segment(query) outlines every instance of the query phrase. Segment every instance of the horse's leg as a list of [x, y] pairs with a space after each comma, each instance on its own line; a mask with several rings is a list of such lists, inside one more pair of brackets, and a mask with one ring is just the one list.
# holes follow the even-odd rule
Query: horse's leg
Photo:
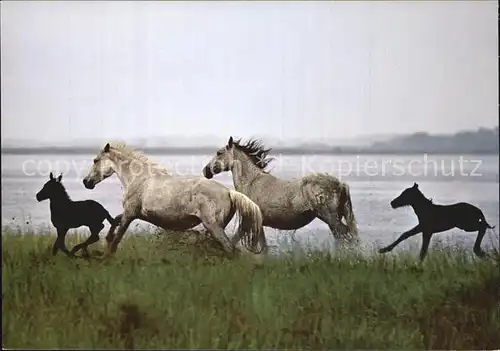
[[100, 224], [88, 227], [90, 228], [91, 234], [90, 236], [85, 242], [75, 245], [71, 251], [71, 254], [75, 254], [78, 250], [82, 249], [84, 254], [84, 257], [89, 257], [89, 255], [87, 247], [92, 244], [98, 241], [99, 239], [99, 232], [104, 228], [104, 224], [100, 222]]
[[484, 236], [486, 232], [486, 227], [484, 226], [482, 226], [479, 230], [476, 240], [474, 244], [473, 251], [478, 257], [482, 257], [486, 256], [486, 254], [481, 248], [481, 243]]
[[57, 251], [60, 250], [64, 252], [67, 256], [71, 257], [72, 255], [67, 248], [65, 244], [65, 237], [67, 233], [68, 229], [66, 228], [57, 228], [57, 238], [53, 246], [52, 253], [54, 255], [56, 255]]
[[54, 242], [52, 249], [52, 254], [54, 257], [57, 253], [59, 249], [60, 233], [62, 230], [63, 229], [56, 228], [57, 230], [57, 237], [55, 241]]
[[[219, 224], [213, 220], [209, 220], [205, 218], [202, 221], [203, 225], [212, 236], [214, 238], [220, 243], [228, 255], [232, 257], [234, 254], [234, 249], [235, 247], [225, 233], [223, 227]], [[238, 232], [235, 236], [239, 236]]]
[[[210, 234], [212, 237], [218, 241], [226, 252], [230, 257], [234, 256], [235, 247], [229, 238], [226, 234], [224, 230], [230, 220], [227, 215], [231, 213], [234, 215], [234, 211], [229, 209], [224, 215], [224, 211], [215, 211], [215, 203], [210, 206], [204, 203], [199, 214], [199, 218], [205, 228]], [[238, 232], [234, 236], [239, 236], [242, 234]]]
[[385, 253], [390, 251], [394, 249], [394, 247], [398, 245], [400, 243], [408, 238], [417, 234], [421, 232], [422, 231], [419, 223], [418, 225], [402, 234], [400, 237], [391, 244], [383, 248], [379, 249], [378, 253]]
[[331, 212], [326, 209], [323, 209], [317, 212], [317, 217], [328, 225], [330, 230], [332, 234], [335, 239], [335, 244], [338, 245], [343, 246], [348, 243], [354, 243], [355, 239], [348, 235], [348, 227], [342, 223], [339, 217], [335, 212]]
[[136, 217], [128, 217], [122, 214], [119, 226], [113, 239], [111, 243], [108, 243], [108, 254], [116, 253], [117, 247], [130, 224], [135, 218]]
[[115, 218], [115, 224], [111, 225], [111, 226], [106, 237], [105, 237], [108, 247], [113, 241], [115, 233], [116, 228], [121, 222], [123, 215], [123, 213], [118, 215]]
[[432, 234], [433, 233], [424, 232], [423, 235], [422, 246], [420, 252], [420, 261], [422, 262], [426, 255], [430, 242]]

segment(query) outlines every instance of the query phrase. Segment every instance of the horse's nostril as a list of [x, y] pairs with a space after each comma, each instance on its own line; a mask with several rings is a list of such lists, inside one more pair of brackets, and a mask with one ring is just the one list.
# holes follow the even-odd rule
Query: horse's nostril
[[205, 167], [203, 170], [203, 175], [207, 178], [209, 179], [212, 178], [212, 173], [208, 167]]

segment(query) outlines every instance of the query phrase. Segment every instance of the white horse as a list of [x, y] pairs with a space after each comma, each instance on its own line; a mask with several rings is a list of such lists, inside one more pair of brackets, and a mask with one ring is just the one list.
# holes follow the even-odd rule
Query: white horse
[[[280, 179], [270, 174], [265, 169], [272, 159], [268, 158], [268, 152], [272, 149], [265, 149], [259, 140], [251, 140], [244, 144], [230, 137], [227, 145], [218, 150], [211, 160], [202, 170], [206, 178], [211, 179], [215, 174], [231, 171], [235, 189], [245, 194], [260, 207], [263, 217], [263, 225], [282, 230], [295, 230], [309, 224], [313, 219], [318, 218], [327, 224], [338, 244], [357, 244], [359, 240], [356, 221], [352, 207], [349, 186], [335, 177], [325, 174], [311, 174], [298, 179], [288, 180]], [[345, 218], [347, 226], [341, 221]]]
[[[87, 189], [92, 189], [100, 182], [116, 173], [124, 189], [123, 206], [123, 213], [118, 215], [106, 238], [108, 245], [107, 255], [113, 254], [127, 229], [133, 220], [140, 219], [168, 230], [187, 230], [202, 223], [209, 233], [220, 242], [225, 251], [231, 256], [234, 254], [235, 245], [239, 240], [244, 239], [245, 248], [253, 253], [259, 253], [267, 249], [267, 245], [262, 224], [262, 214], [259, 207], [244, 194], [230, 189], [215, 181], [208, 180], [201, 176], [185, 177], [172, 176], [166, 169], [151, 161], [146, 156], [123, 143], [107, 143], [95, 158], [88, 174], [82, 182]], [[237, 233], [231, 241], [223, 231], [237, 211], [239, 215], [239, 225]], [[260, 251], [256, 251], [259, 243]]]

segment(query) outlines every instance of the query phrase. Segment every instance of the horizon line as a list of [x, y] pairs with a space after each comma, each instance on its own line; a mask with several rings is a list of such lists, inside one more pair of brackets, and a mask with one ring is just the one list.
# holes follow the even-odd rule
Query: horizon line
[[[436, 148], [418, 148], [406, 150], [396, 150], [388, 148], [382, 148], [371, 146], [330, 146], [326, 145], [323, 147], [313, 147], [307, 148], [295, 146], [279, 146], [271, 149], [275, 153], [293, 155], [305, 155], [318, 154], [322, 155], [341, 154], [347, 155], [364, 154], [388, 154], [401, 155], [424, 154], [447, 154], [451, 155], [460, 154], [494, 154], [498, 155], [499, 149], [483, 148], [479, 147], [473, 150], [461, 150], [457, 148], [453, 150], [449, 150]], [[69, 154], [93, 154], [102, 147], [83, 146], [85, 147], [63, 146], [18, 147], [8, 147], [1, 147], [1, 154], [4, 155]], [[216, 146], [165, 146], [159, 147], [155, 146], [149, 147], [134, 147], [139, 150], [148, 152], [150, 154], [209, 154], [214, 152], [219, 148]]]

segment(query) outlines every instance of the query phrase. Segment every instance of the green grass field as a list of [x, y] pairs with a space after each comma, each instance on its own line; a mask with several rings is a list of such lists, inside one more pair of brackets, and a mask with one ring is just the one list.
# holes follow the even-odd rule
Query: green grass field
[[[192, 243], [177, 240], [182, 234], [140, 236], [126, 235], [113, 260], [103, 261], [96, 257], [89, 261], [81, 259], [69, 260], [62, 252], [53, 258], [49, 252], [54, 238], [47, 235], [19, 234], [2, 234], [2, 332], [3, 346], [7, 348], [243, 348], [294, 349], [298, 348], [329, 349], [500, 349], [499, 274], [498, 261], [475, 259], [468, 250], [431, 248], [423, 265], [418, 264], [417, 253], [376, 255], [345, 254], [338, 256], [325, 253], [306, 252], [267, 258], [259, 265], [247, 257], [230, 260], [221, 257], [205, 238]], [[72, 247], [77, 239], [68, 235], [68, 247]], [[102, 250], [102, 244], [95, 244], [91, 250]]]

